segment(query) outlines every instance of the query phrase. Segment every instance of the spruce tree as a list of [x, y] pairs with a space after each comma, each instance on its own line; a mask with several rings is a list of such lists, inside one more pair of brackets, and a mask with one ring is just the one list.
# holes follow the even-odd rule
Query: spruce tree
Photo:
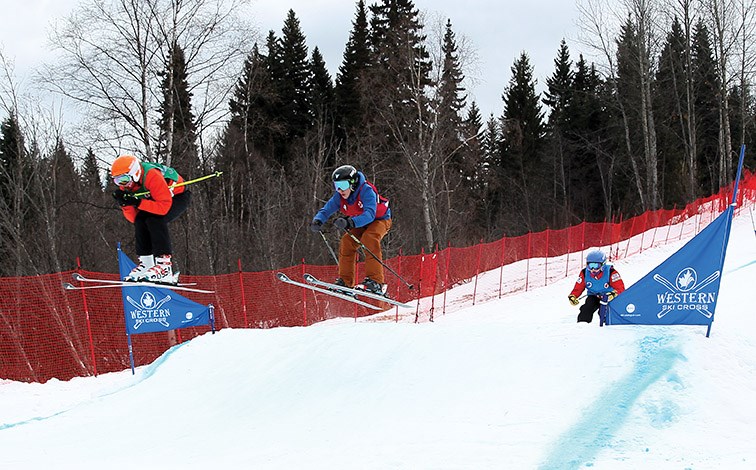
[[660, 183], [661, 187], [660, 195], [664, 205], [668, 207], [684, 205], [689, 196], [693, 194], [693, 188], [686, 187], [688, 182], [694, 179], [696, 168], [687, 168], [685, 154], [687, 142], [687, 113], [683, 112], [686, 97], [685, 90], [685, 36], [679, 21], [675, 18], [660, 55], [655, 81], [654, 92], [655, 114], [658, 116], [656, 130], [658, 138]]
[[364, 0], [358, 0], [357, 9], [343, 56], [343, 60], [336, 78], [335, 91], [335, 118], [339, 139], [343, 141], [351, 135], [363, 131], [366, 110], [363, 97], [365, 92], [365, 76], [370, 66], [371, 58], [368, 23]]
[[501, 124], [503, 131], [502, 163], [503, 177], [506, 181], [506, 198], [512, 201], [511, 209], [514, 223], [522, 233], [545, 229], [545, 221], [541, 220], [541, 213], [538, 209], [542, 206], [545, 194], [548, 188], [546, 175], [550, 175], [550, 169], [544, 167], [543, 142], [544, 133], [543, 114], [539, 98], [535, 90], [536, 81], [533, 77], [533, 70], [528, 55], [523, 51], [511, 68], [512, 75], [502, 97], [504, 101], [504, 109], [501, 119]]
[[160, 135], [159, 158], [168, 165], [174, 167], [183, 175], [195, 175], [203, 171], [200, 165], [196, 140], [196, 126], [191, 103], [191, 93], [189, 89], [184, 51], [178, 44], [174, 44], [170, 49], [167, 61], [167, 69], [163, 74], [161, 89], [163, 98], [160, 108], [161, 117], [159, 121]]
[[551, 197], [555, 203], [551, 206], [556, 209], [552, 217], [552, 225], [556, 224], [560, 225], [568, 222], [555, 220], [561, 215], [565, 215], [571, 213], [568, 194], [572, 194], [572, 188], [568, 182], [570, 172], [569, 168], [573, 159], [573, 149], [567, 136], [570, 124], [568, 112], [571, 104], [573, 80], [572, 62], [566, 42], [562, 39], [557, 57], [554, 61], [555, 69], [552, 75], [546, 79], [547, 88], [544, 94], [543, 103], [550, 108], [547, 126], [548, 133], [547, 138], [548, 154], [553, 174]]
[[720, 130], [718, 109], [719, 109], [718, 91], [720, 86], [710, 39], [710, 34], [706, 25], [703, 21], [699, 21], [694, 28], [692, 51], [692, 75], [694, 84], [693, 88], [695, 96], [697, 156], [699, 192], [698, 196], [712, 194], [718, 191], [719, 171], [719, 138]]
[[464, 77], [461, 68], [455, 36], [451, 21], [447, 20], [441, 51], [443, 55], [440, 78], [438, 85], [438, 94], [435, 104], [435, 131], [436, 135], [433, 152], [440, 157], [440, 167], [434, 185], [442, 196], [436, 198], [439, 216], [439, 240], [447, 240], [455, 234], [465, 229], [467, 224], [458, 219], [456, 209], [464, 205], [470, 198], [468, 194], [471, 189], [467, 178], [466, 159], [476, 159], [464, 146], [468, 139], [472, 138], [478, 133], [468, 134], [463, 124], [462, 112], [466, 105], [465, 89], [462, 84]]
[[280, 103], [283, 120], [286, 124], [287, 131], [286, 135], [287, 139], [303, 136], [312, 125], [313, 119], [313, 112], [309, 101], [310, 65], [305, 37], [301, 29], [299, 20], [296, 16], [294, 11], [290, 9], [285, 20], [280, 41], [280, 58], [283, 75], [277, 85], [280, 97]]

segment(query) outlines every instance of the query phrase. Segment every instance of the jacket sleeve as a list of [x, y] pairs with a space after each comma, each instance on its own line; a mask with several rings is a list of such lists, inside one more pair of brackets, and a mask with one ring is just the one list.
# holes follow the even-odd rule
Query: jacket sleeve
[[[144, 187], [139, 191], [150, 191], [150, 197], [141, 200], [139, 205], [135, 208], [124, 207], [124, 216], [133, 223], [134, 219], [139, 210], [162, 216], [168, 213], [172, 205], [172, 194], [165, 179], [159, 170], [153, 168], [146, 173]], [[133, 213], [132, 219], [125, 209], [132, 209]]]
[[322, 222], [320, 223], [325, 223], [333, 214], [339, 210], [341, 202], [341, 198], [338, 193], [334, 193], [333, 195], [324, 205], [313, 218], [313, 222], [316, 220]]
[[622, 293], [625, 289], [624, 283], [619, 273], [612, 267], [610, 274], [610, 285], [616, 292], [618, 294]]
[[578, 297], [582, 294], [585, 289], [586, 285], [585, 280], [585, 269], [581, 270], [578, 278], [570, 294]]
[[359, 216], [351, 217], [356, 227], [363, 227], [373, 222], [375, 219], [377, 207], [377, 196], [374, 190], [368, 184], [364, 184], [360, 190], [360, 199], [363, 205], [363, 211]]

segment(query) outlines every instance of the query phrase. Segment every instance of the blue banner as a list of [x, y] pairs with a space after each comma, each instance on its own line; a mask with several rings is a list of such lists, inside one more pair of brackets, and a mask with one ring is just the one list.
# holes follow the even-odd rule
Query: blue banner
[[[211, 308], [185, 298], [169, 289], [135, 285], [121, 288], [122, 293], [127, 334], [136, 334], [165, 331], [176, 329], [211, 324]], [[121, 279], [125, 278], [136, 264], [118, 248], [119, 270]]]
[[731, 227], [734, 205], [730, 206], [687, 244], [609, 303], [608, 325], [624, 324], [665, 325], [683, 324], [688, 325], [711, 325], [717, 303], [723, 265]]

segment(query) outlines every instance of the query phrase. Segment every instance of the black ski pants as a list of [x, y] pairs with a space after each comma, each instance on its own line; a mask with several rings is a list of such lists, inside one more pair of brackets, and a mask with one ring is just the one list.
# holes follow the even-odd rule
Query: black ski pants
[[600, 297], [595, 295], [588, 295], [585, 300], [585, 303], [580, 307], [580, 311], [577, 317], [577, 322], [582, 322], [591, 323], [594, 313], [600, 308]]
[[139, 211], [134, 221], [136, 252], [138, 256], [149, 255], [157, 255], [172, 254], [172, 247], [168, 224], [185, 212], [189, 205], [191, 198], [190, 191], [185, 191], [173, 197], [171, 208], [165, 215], [158, 215], [144, 211]]

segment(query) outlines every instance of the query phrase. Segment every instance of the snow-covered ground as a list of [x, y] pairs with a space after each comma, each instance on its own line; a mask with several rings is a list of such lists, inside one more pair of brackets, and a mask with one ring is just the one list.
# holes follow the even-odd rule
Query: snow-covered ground
[[[565, 299], [574, 281], [574, 276], [523, 293], [489, 301], [436, 316], [435, 322], [412, 323], [414, 312], [394, 324], [393, 313], [362, 319], [336, 319], [305, 328], [280, 328], [264, 330], [223, 330], [175, 347], [147, 367], [95, 377], [35, 384], [0, 381], [0, 469], [222, 468], [231, 469], [756, 469], [756, 309], [751, 296], [756, 276], [756, 238], [747, 209], [734, 220], [711, 337], [705, 338], [706, 327], [600, 326], [575, 323], [577, 309]], [[629, 286], [686, 243], [685, 239], [666, 246], [651, 249], [614, 263]], [[448, 302], [469, 294], [469, 283], [450, 292]]]

